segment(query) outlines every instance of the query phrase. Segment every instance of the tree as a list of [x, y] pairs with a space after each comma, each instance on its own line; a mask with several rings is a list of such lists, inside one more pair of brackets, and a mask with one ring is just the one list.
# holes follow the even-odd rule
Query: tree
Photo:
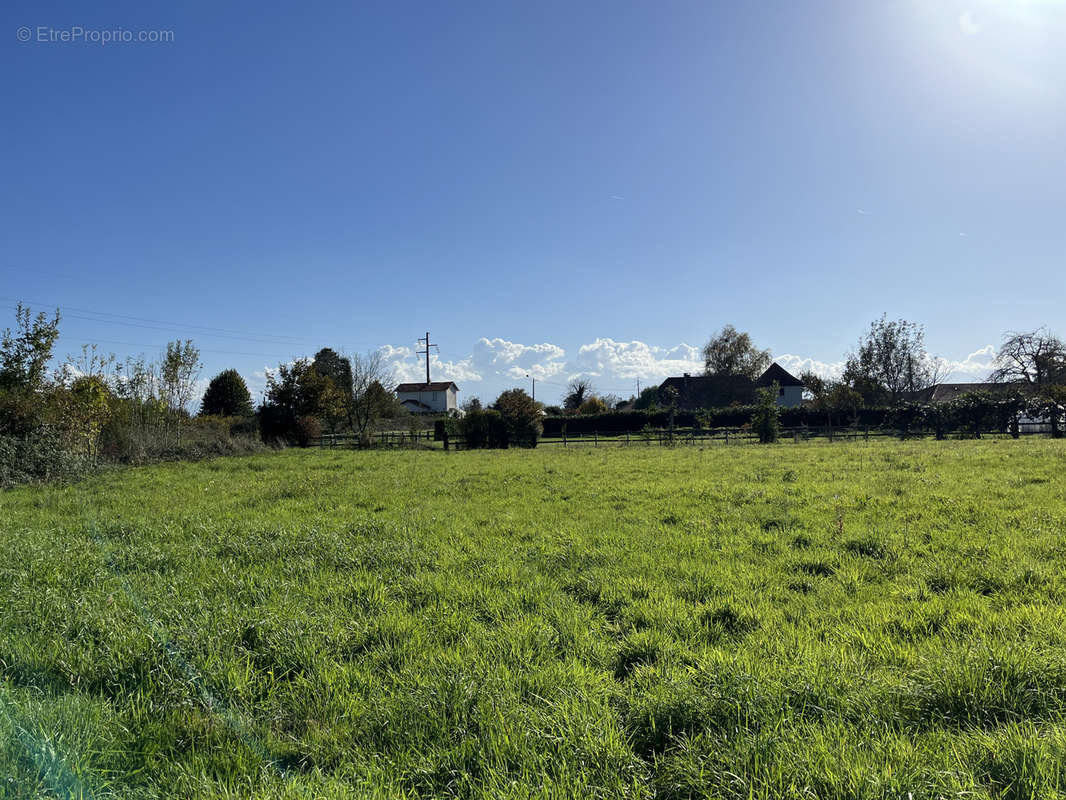
[[106, 381], [102, 376], [94, 374], [86, 374], [75, 379], [70, 386], [69, 395], [68, 422], [74, 429], [75, 435], [84, 446], [84, 453], [94, 464], [98, 456], [100, 435], [112, 412], [113, 396]]
[[191, 401], [201, 366], [198, 349], [194, 346], [192, 340], [177, 340], [167, 344], [162, 360], [159, 377], [161, 399], [172, 412], [185, 413]]
[[1050, 333], [1046, 326], [1027, 333], [1009, 332], [1004, 335], [1004, 340], [996, 356], [995, 367], [989, 379], [993, 382], [1024, 382], [1039, 387], [1049, 384], [1066, 383], [1066, 343]]
[[215, 376], [210, 382], [201, 402], [200, 415], [236, 416], [247, 417], [253, 414], [250, 392], [245, 381], [235, 369], [228, 369]]
[[58, 308], [51, 322], [42, 311], [35, 317], [31, 317], [31, 309], [19, 303], [16, 308], [16, 327], [14, 333], [10, 328], [6, 329], [0, 338], [0, 389], [37, 391], [45, 382], [47, 364], [51, 358], [54, 345], [59, 333], [60, 314]]
[[501, 393], [494, 404], [494, 408], [499, 412], [506, 428], [508, 443], [526, 447], [535, 447], [543, 429], [541, 419], [542, 414], [541, 407], [523, 389], [517, 388]]
[[330, 348], [323, 348], [315, 354], [313, 361], [313, 367], [319, 375], [330, 378], [339, 391], [346, 394], [350, 393], [353, 382], [352, 365], [350, 359], [339, 354]]
[[815, 410], [826, 414], [827, 427], [832, 428], [832, 415], [847, 413], [854, 416], [863, 405], [863, 396], [845, 382], [824, 378], [808, 370], [801, 375], [800, 379], [812, 397], [812, 405]]
[[381, 352], [369, 352], [364, 356], [355, 355], [351, 360], [351, 392], [348, 409], [349, 426], [365, 440], [369, 428], [374, 421], [390, 412], [395, 403], [393, 372], [387, 367]]
[[563, 406], [566, 411], [572, 412], [576, 412], [584, 402], [595, 395], [595, 391], [591, 382], [585, 378], [579, 378], [571, 381], [568, 386], [563, 402]]
[[760, 350], [755, 347], [749, 334], [745, 332], [739, 332], [731, 325], [727, 325], [705, 345], [703, 351], [706, 375], [741, 376], [755, 380], [764, 372], [771, 362], [771, 354], [769, 350]]
[[260, 424], [263, 438], [267, 440], [278, 438], [296, 439], [303, 438], [300, 434], [308, 429], [308, 424], [301, 425], [302, 418], [313, 417], [321, 413], [323, 396], [332, 383], [314, 370], [310, 361], [306, 359], [298, 359], [290, 365], [280, 364], [276, 372], [268, 373], [265, 398], [260, 410]]
[[756, 407], [751, 419], [752, 428], [756, 433], [761, 444], [777, 442], [780, 432], [780, 410], [777, 404], [777, 399], [779, 392], [779, 385], [775, 382], [772, 386], [758, 389], [756, 393]]
[[646, 386], [640, 393], [633, 404], [634, 410], [645, 410], [658, 408], [658, 386]]
[[942, 361], [929, 357], [924, 346], [924, 327], [904, 320], [889, 321], [884, 313], [881, 318], [872, 322], [869, 330], [860, 340], [857, 351], [848, 354], [843, 375], [843, 381], [860, 393], [867, 403], [895, 402], [907, 393], [918, 392], [941, 381], [945, 370]]

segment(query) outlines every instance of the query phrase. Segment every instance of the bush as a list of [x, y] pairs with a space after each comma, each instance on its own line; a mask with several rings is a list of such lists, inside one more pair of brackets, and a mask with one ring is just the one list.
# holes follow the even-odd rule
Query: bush
[[755, 410], [751, 418], [751, 425], [758, 437], [761, 444], [777, 442], [780, 432], [780, 410], [777, 404], [777, 398], [779, 390], [778, 384], [774, 383], [771, 387], [757, 389], [757, 402]]
[[54, 428], [45, 426], [19, 436], [0, 435], [0, 487], [6, 488], [21, 483], [40, 481], [68, 480], [79, 477], [89, 470], [90, 464], [87, 458], [68, 449], [62, 432]]
[[606, 413], [608, 409], [606, 403], [599, 397], [591, 397], [580, 404], [576, 412], [582, 415]]
[[506, 431], [506, 441], [502, 446], [514, 445], [524, 447], [535, 447], [542, 431], [540, 406], [522, 389], [513, 389], [501, 393], [494, 405], [501, 415]]
[[469, 411], [461, 421], [461, 432], [464, 438], [464, 446], [469, 449], [492, 448], [505, 448], [508, 444], [507, 430], [502, 416], [498, 411], [491, 409]]

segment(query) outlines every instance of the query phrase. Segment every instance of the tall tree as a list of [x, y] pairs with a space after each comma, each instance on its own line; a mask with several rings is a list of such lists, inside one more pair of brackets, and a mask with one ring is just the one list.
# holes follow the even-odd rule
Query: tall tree
[[202, 399], [200, 411], [200, 415], [237, 416], [252, 416], [251, 396], [246, 383], [236, 369], [228, 369], [212, 378]]
[[343, 395], [351, 394], [353, 381], [352, 366], [350, 359], [339, 354], [331, 348], [323, 348], [315, 354], [312, 364], [317, 373], [322, 376], [330, 378], [335, 386]]
[[929, 356], [924, 346], [924, 327], [902, 319], [891, 321], [883, 314], [881, 318], [872, 322], [869, 331], [861, 337], [857, 350], [847, 356], [842, 378], [851, 387], [862, 394], [867, 403], [896, 402], [906, 393], [920, 391], [942, 381], [945, 370], [942, 362]]
[[365, 438], [372, 423], [389, 412], [391, 405], [395, 402], [393, 374], [380, 353], [375, 351], [362, 356], [356, 355], [351, 360], [351, 391], [348, 408], [348, 419], [351, 429]]
[[192, 400], [196, 382], [200, 373], [201, 363], [199, 359], [199, 350], [193, 344], [192, 340], [168, 342], [162, 358], [159, 377], [161, 398], [170, 410], [176, 412], [186, 412]]
[[748, 333], [738, 331], [731, 325], [727, 325], [703, 347], [706, 375], [741, 376], [756, 380], [771, 363], [771, 354], [769, 350], [761, 350], [756, 347]]
[[994, 370], [990, 376], [991, 382], [1025, 382], [1039, 387], [1049, 384], [1066, 383], [1066, 343], [1050, 333], [1046, 326], [1030, 332], [1008, 332], [997, 354]]

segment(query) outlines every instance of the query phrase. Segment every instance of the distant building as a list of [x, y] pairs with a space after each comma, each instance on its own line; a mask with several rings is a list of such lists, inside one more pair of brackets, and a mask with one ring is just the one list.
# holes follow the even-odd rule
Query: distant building
[[935, 384], [923, 390], [906, 394], [905, 399], [919, 403], [946, 403], [957, 399], [964, 394], [975, 393], [984, 393], [995, 396], [1016, 393], [1031, 394], [1033, 390], [1031, 384], [1022, 382], [998, 383], [984, 382], [986, 383], [943, 383]]
[[770, 386], [775, 382], [779, 384], [778, 405], [784, 407], [796, 407], [802, 404], [803, 383], [775, 362], [755, 381], [745, 376], [702, 375], [696, 377], [687, 373], [679, 377], [669, 377], [659, 385], [659, 405], [667, 405], [664, 390], [671, 388], [677, 390], [677, 408], [683, 411], [693, 411], [698, 409], [727, 407], [731, 405], [747, 405], [754, 402], [756, 389]]
[[804, 385], [801, 381], [775, 362], [758, 378], [754, 385], [758, 388], [764, 388], [771, 387], [774, 383], [778, 383], [777, 405], [781, 407], [797, 407], [802, 406]]
[[397, 398], [411, 413], [425, 414], [450, 412], [458, 409], [457, 399], [458, 387], [454, 382], [445, 382], [400, 383], [395, 389]]

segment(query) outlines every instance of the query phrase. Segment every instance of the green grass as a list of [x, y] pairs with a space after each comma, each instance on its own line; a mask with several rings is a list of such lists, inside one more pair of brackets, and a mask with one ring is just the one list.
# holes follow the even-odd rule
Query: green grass
[[617, 448], [458, 453], [304, 451], [117, 471], [68, 487], [24, 488], [0, 494], [0, 797], [704, 797], [1065, 797], [1066, 788], [1066, 442], [1030, 439], [1019, 441], [811, 444], [726, 448]]

